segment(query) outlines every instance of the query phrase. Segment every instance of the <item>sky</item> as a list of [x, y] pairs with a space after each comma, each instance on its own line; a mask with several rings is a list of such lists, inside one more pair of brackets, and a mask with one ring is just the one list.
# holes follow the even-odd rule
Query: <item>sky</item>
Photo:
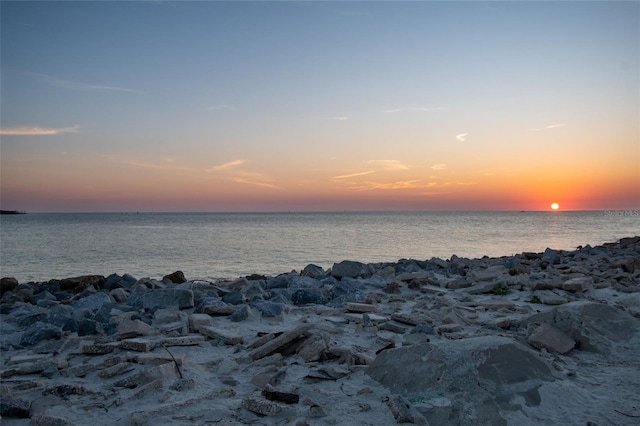
[[640, 1], [470, 2], [12, 2], [0, 2], [0, 208], [32, 212], [373, 211], [548, 210], [553, 201], [563, 210], [640, 209]]

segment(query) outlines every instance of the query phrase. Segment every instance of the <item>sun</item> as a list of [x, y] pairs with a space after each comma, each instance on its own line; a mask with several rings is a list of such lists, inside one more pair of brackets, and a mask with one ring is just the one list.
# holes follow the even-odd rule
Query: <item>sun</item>
[[561, 207], [560, 206], [559, 204], [554, 202], [550, 206], [552, 210], [557, 210]]

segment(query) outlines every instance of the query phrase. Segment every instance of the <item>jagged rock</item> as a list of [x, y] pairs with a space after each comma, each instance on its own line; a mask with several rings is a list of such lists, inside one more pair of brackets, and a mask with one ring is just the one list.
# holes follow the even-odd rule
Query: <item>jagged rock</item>
[[267, 384], [262, 390], [262, 394], [267, 400], [282, 402], [288, 404], [297, 404], [299, 401], [299, 395], [294, 393], [286, 392], [279, 391], [273, 388], [271, 385]]
[[62, 332], [60, 328], [53, 325], [41, 322], [37, 322], [27, 328], [24, 333], [21, 340], [21, 344], [27, 346], [32, 346], [44, 340], [53, 339], [60, 339], [62, 335]]
[[80, 293], [89, 287], [93, 287], [96, 289], [102, 288], [105, 282], [105, 278], [100, 275], [89, 275], [83, 276], [63, 279], [59, 281], [59, 288], [64, 291], [65, 290], [69, 290], [76, 294]]
[[0, 398], [0, 416], [7, 418], [30, 418], [30, 402], [25, 400], [13, 397], [9, 395], [2, 395]]
[[229, 320], [233, 322], [239, 322], [247, 320], [252, 314], [251, 309], [248, 305], [244, 305], [234, 311], [234, 313], [229, 316]]
[[[454, 410], [446, 410], [449, 424], [462, 424], [467, 416], [473, 415], [477, 424], [506, 424], [500, 410], [513, 410], [512, 399], [517, 396], [528, 406], [540, 405], [540, 396], [537, 390], [543, 381], [554, 381], [550, 367], [529, 350], [512, 339], [494, 336], [486, 336], [466, 339], [423, 344], [386, 350], [379, 355], [368, 369], [367, 374], [393, 392], [406, 397], [418, 396], [427, 403], [444, 397], [452, 401], [465, 401]], [[438, 420], [444, 412], [437, 408], [422, 413], [430, 424], [441, 424]]]
[[282, 303], [278, 303], [270, 301], [257, 301], [253, 302], [251, 306], [261, 313], [263, 317], [269, 317], [271, 318], [276, 317], [282, 314], [284, 306]]
[[545, 349], [551, 352], [554, 352], [562, 354], [566, 354], [574, 348], [576, 343], [573, 339], [558, 329], [548, 324], [542, 324], [528, 337], [527, 342], [531, 345], [539, 349]]
[[142, 300], [142, 307], [145, 309], [160, 308], [177, 307], [180, 309], [190, 308], [194, 306], [194, 302], [193, 291], [179, 288], [170, 288], [168, 289], [159, 289], [153, 290], [143, 293]]
[[171, 282], [176, 284], [180, 284], [186, 282], [188, 282], [187, 281], [183, 272], [178, 270], [179, 271], [174, 272], [163, 277], [163, 281], [167, 280]]
[[361, 277], [366, 278], [372, 275], [368, 268], [366, 264], [360, 262], [354, 261], [345, 260], [339, 263], [334, 263], [331, 271], [331, 275], [336, 278], [339, 279], [346, 277], [353, 278]]
[[324, 277], [327, 275], [325, 271], [319, 266], [312, 264], [310, 264], [305, 267], [301, 273], [301, 275], [309, 277], [315, 279], [319, 279]]
[[19, 284], [18, 280], [16, 278], [12, 277], [5, 277], [0, 279], [0, 297], [4, 295], [5, 293], [9, 291], [13, 291]]
[[566, 281], [562, 284], [562, 289], [566, 291], [574, 292], [583, 292], [588, 290], [593, 289], [593, 278], [585, 276], [583, 277], [577, 277], [570, 279]]

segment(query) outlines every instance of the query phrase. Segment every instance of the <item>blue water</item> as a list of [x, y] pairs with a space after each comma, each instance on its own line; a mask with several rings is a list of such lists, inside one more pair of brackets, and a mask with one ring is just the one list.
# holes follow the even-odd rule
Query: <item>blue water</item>
[[347, 259], [365, 262], [394, 262], [403, 258], [426, 260], [436, 256], [447, 260], [453, 254], [463, 257], [502, 256], [528, 251], [539, 252], [548, 247], [571, 250], [580, 245], [596, 245], [640, 234], [640, 211], [528, 212], [310, 213], [172, 214], [34, 214], [0, 217], [0, 276], [15, 276], [20, 282], [36, 281], [90, 274], [130, 273], [138, 278], [148, 276], [157, 278], [179, 269], [190, 279], [208, 279], [233, 278], [254, 273], [272, 275], [301, 269], [311, 262], [328, 269], [335, 262]]

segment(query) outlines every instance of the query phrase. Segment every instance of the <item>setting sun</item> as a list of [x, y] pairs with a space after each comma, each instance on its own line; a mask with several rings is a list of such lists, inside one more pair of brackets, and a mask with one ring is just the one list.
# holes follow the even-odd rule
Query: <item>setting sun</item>
[[558, 203], [552, 203], [550, 207], [551, 207], [552, 210], [558, 210], [560, 206], [559, 205]]

